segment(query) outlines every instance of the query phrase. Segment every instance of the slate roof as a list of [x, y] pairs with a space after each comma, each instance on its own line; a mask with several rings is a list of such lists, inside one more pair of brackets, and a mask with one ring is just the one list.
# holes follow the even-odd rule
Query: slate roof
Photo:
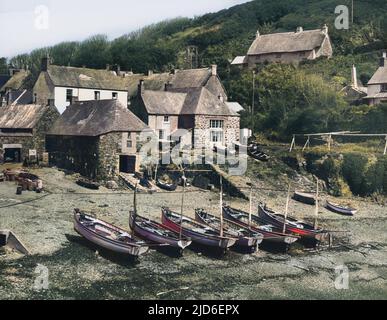
[[37, 123], [44, 114], [50, 107], [49, 106], [33, 105], [11, 105], [0, 108], [0, 129], [33, 129]]
[[68, 107], [55, 123], [52, 129], [50, 130], [49, 135], [70, 136], [90, 136], [94, 137], [113, 132], [139, 132], [147, 128], [145, 124], [117, 100], [101, 100], [97, 101], [87, 101], [74, 104]]
[[233, 111], [227, 104], [227, 103], [221, 100], [204, 87], [196, 88], [188, 90], [185, 89], [180, 92], [176, 91], [172, 92], [166, 91], [155, 91], [145, 90], [142, 94], [142, 99], [148, 114], [167, 115], [165, 114], [174, 115], [211, 115], [234, 116], [238, 116], [238, 113]]
[[321, 47], [326, 37], [328, 37], [320, 28], [315, 30], [305, 30], [301, 32], [291, 32], [270, 34], [264, 35], [260, 35], [256, 38], [248, 51], [248, 55], [259, 55], [271, 53], [297, 52], [304, 51], [310, 51], [316, 48]]
[[3, 85], [11, 78], [9, 75], [0, 75], [0, 88], [4, 86]]
[[65, 87], [86, 88], [93, 89], [125, 91], [128, 91], [128, 79], [124, 77], [115, 75], [113, 71], [82, 68], [71, 67], [63, 66], [49, 65], [47, 72], [52, 82], [56, 86]]

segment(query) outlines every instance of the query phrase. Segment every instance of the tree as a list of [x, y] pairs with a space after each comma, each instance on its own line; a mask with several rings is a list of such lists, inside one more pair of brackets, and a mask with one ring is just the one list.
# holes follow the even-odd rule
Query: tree
[[85, 66], [91, 68], [99, 69], [103, 69], [111, 62], [110, 47], [110, 43], [106, 35], [97, 35], [91, 37], [80, 44], [77, 50], [74, 55], [74, 65], [80, 67]]
[[5, 57], [1, 57], [3, 58], [0, 58], [0, 74], [8, 74], [8, 70], [7, 59]]

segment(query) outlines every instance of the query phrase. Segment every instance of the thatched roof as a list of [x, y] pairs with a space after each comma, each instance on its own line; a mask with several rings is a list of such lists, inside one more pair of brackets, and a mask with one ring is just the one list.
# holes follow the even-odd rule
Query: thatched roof
[[0, 129], [33, 129], [38, 122], [44, 114], [50, 107], [49, 106], [33, 105], [10, 105], [5, 107], [0, 108]]
[[106, 70], [101, 70], [84, 68], [68, 67], [63, 66], [49, 65], [47, 72], [54, 86], [84, 88], [107, 90], [128, 91], [128, 79], [121, 76], [117, 76], [114, 72]]
[[375, 74], [373, 76], [368, 83], [368, 85], [381, 84], [387, 84], [387, 61], [385, 65], [386, 66], [383, 66], [379, 67]]
[[101, 100], [97, 101], [89, 101], [81, 102], [69, 106], [56, 122], [51, 131], [50, 129], [49, 135], [69, 136], [90, 136], [94, 137], [113, 132], [139, 132], [147, 128], [145, 124], [117, 100]]
[[10, 89], [17, 90], [25, 89], [25, 82], [28, 77], [30, 74], [30, 72], [28, 71], [21, 70], [13, 75], [5, 84], [1, 87], [0, 92], [4, 92], [6, 89]]
[[213, 115], [238, 116], [238, 113], [228, 106], [226, 102], [223, 101], [213, 94], [207, 89], [204, 86], [199, 88], [194, 88], [189, 90], [183, 89], [171, 92], [167, 91], [156, 91], [144, 90], [142, 94], [142, 99], [148, 114], [165, 115]]
[[298, 52], [306, 51], [310, 51], [317, 48], [321, 47], [324, 41], [328, 36], [321, 28], [316, 30], [310, 30], [297, 32], [275, 33], [276, 34], [258, 35], [248, 51], [248, 55], [259, 55], [273, 53]]

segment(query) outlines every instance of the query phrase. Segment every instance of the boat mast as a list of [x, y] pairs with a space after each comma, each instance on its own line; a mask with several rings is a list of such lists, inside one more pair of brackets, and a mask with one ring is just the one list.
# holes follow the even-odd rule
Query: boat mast
[[222, 175], [220, 175], [220, 237], [223, 237], [224, 222], [223, 217], [223, 182]]
[[315, 204], [316, 202], [315, 218], [314, 227], [316, 230], [318, 221], [319, 204], [319, 180], [317, 177], [317, 184], [316, 193], [316, 197]]
[[134, 196], [134, 202], [133, 200], [134, 206], [134, 213], [136, 217], [137, 213], [137, 184], [135, 185]]
[[285, 235], [286, 231], [286, 224], [288, 215], [290, 199], [290, 194], [291, 186], [289, 181], [289, 183], [287, 197], [286, 205], [285, 210], [285, 214], [283, 228], [283, 232]]
[[249, 204], [249, 229], [251, 229], [252, 219], [252, 209], [253, 211], [252, 205], [253, 207], [252, 200], [253, 188], [252, 183], [250, 183], [250, 187]]
[[185, 193], [186, 183], [186, 179], [185, 175], [184, 170], [182, 170], [183, 176], [182, 174], [183, 186], [182, 201], [181, 205], [181, 209], [180, 226], [179, 238], [181, 241], [182, 237], [182, 233], [183, 229], [182, 223], [183, 225], [183, 217], [184, 203]]

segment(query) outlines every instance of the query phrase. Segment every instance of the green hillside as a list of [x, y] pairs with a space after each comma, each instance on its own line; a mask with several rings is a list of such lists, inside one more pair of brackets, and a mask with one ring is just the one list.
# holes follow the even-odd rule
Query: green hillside
[[320, 28], [325, 22], [329, 27], [330, 34], [334, 47], [334, 58], [330, 60], [323, 59], [303, 64], [299, 67], [275, 65], [258, 67], [255, 114], [254, 122], [249, 113], [242, 116], [243, 125], [254, 125], [256, 130], [265, 132], [267, 136], [278, 139], [287, 139], [290, 133], [346, 129], [385, 131], [387, 121], [386, 108], [381, 107], [376, 110], [365, 106], [356, 107], [350, 106], [339, 93], [340, 89], [350, 81], [350, 72], [352, 64], [356, 64], [361, 81], [366, 83], [377, 68], [381, 49], [387, 48], [387, 2], [383, 0], [354, 0], [354, 21], [349, 30], [335, 30], [334, 23], [336, 16], [334, 12], [336, 6], [344, 4], [351, 6], [351, 0], [255, 0], [232, 8], [192, 19], [180, 18], [152, 25], [110, 41], [103, 35], [94, 36], [82, 42], [65, 42], [52, 47], [35, 50], [27, 55], [20, 55], [9, 60], [14, 65], [20, 67], [28, 65], [36, 76], [39, 69], [41, 55], [49, 53], [55, 64], [61, 65], [84, 66], [95, 68], [105, 68], [107, 64], [119, 64], [122, 69], [137, 72], [145, 72], [152, 70], [157, 72], [168, 71], [174, 68], [186, 68], [191, 66], [185, 59], [186, 46], [195, 45], [199, 50], [198, 67], [218, 64], [220, 75], [225, 84], [231, 100], [236, 100], [249, 109], [252, 99], [252, 73], [230, 66], [230, 61], [237, 55], [245, 54], [255, 36], [257, 28], [263, 33], [295, 30], [298, 25], [308, 29]]

